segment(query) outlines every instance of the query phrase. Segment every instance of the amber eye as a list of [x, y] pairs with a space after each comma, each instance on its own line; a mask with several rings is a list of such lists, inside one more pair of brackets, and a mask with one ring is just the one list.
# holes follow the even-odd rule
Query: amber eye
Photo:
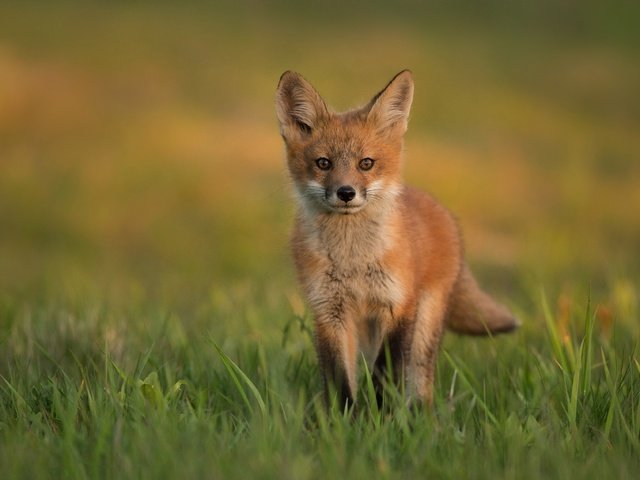
[[359, 162], [359, 166], [361, 170], [370, 170], [373, 166], [375, 162], [373, 159], [367, 157], [363, 159]]
[[316, 164], [320, 170], [329, 170], [332, 166], [332, 162], [328, 159], [323, 157], [316, 159]]

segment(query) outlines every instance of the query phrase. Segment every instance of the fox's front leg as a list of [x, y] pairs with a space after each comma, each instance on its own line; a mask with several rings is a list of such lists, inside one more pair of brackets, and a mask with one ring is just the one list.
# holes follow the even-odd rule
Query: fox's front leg
[[328, 404], [331, 404], [331, 393], [336, 392], [340, 407], [353, 405], [356, 397], [357, 379], [356, 365], [357, 361], [357, 335], [352, 322], [345, 318], [337, 318], [321, 314], [316, 317], [315, 341], [321, 373], [323, 377], [326, 397]]
[[424, 295], [418, 305], [411, 347], [410, 378], [410, 388], [412, 400], [420, 402], [431, 407], [433, 400], [433, 392], [437, 359], [444, 330], [445, 317], [447, 308], [448, 291], [434, 291]]

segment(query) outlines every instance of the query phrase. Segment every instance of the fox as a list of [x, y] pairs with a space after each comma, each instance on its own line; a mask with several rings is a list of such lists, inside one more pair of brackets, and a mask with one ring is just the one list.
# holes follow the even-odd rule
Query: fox
[[410, 404], [432, 406], [437, 359], [445, 329], [468, 335], [493, 335], [514, 330], [520, 323], [509, 310], [482, 290], [465, 262], [460, 229], [452, 214], [432, 196], [403, 183], [403, 141], [407, 128], [414, 90], [413, 73], [404, 69], [364, 106], [343, 112], [335, 112], [301, 74], [289, 70], [282, 74], [276, 90], [276, 114], [285, 148], [287, 166], [297, 204], [290, 246], [297, 278], [313, 316], [315, 348], [326, 397], [337, 398], [339, 405], [349, 407], [355, 404], [358, 380], [358, 360], [362, 355], [370, 366], [378, 402], [382, 402], [384, 385], [390, 379], [401, 388]]

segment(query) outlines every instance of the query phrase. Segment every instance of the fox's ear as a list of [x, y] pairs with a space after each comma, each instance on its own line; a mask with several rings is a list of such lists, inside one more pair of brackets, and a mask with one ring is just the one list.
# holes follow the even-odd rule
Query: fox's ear
[[364, 109], [367, 113], [367, 121], [374, 123], [380, 131], [385, 131], [398, 129], [401, 135], [407, 130], [409, 114], [413, 98], [414, 84], [411, 71], [405, 70], [396, 75], [382, 91], [378, 93]]
[[309, 135], [322, 121], [328, 117], [328, 108], [318, 93], [299, 73], [288, 71], [281, 76], [278, 86], [276, 97], [276, 111], [280, 126], [281, 134], [288, 140], [292, 134]]

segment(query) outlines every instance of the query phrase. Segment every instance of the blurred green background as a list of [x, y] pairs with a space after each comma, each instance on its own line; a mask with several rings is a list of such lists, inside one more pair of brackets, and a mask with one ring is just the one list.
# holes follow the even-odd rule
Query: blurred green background
[[520, 312], [527, 311], [541, 287], [558, 295], [590, 290], [611, 311], [637, 309], [640, 233], [640, 4], [632, 2], [460, 2], [345, 2], [194, 2], [45, 2], [23, 1], [0, 4], [0, 293], [7, 304], [39, 296], [91, 297], [114, 303], [135, 298], [154, 299], [171, 309], [186, 308], [232, 287], [261, 289], [299, 304], [286, 244], [293, 208], [274, 111], [274, 91], [281, 72], [291, 68], [304, 74], [337, 110], [364, 103], [398, 71], [408, 67], [415, 73], [416, 91], [406, 146], [406, 182], [431, 191], [457, 215], [465, 233], [468, 255], [482, 281]]

